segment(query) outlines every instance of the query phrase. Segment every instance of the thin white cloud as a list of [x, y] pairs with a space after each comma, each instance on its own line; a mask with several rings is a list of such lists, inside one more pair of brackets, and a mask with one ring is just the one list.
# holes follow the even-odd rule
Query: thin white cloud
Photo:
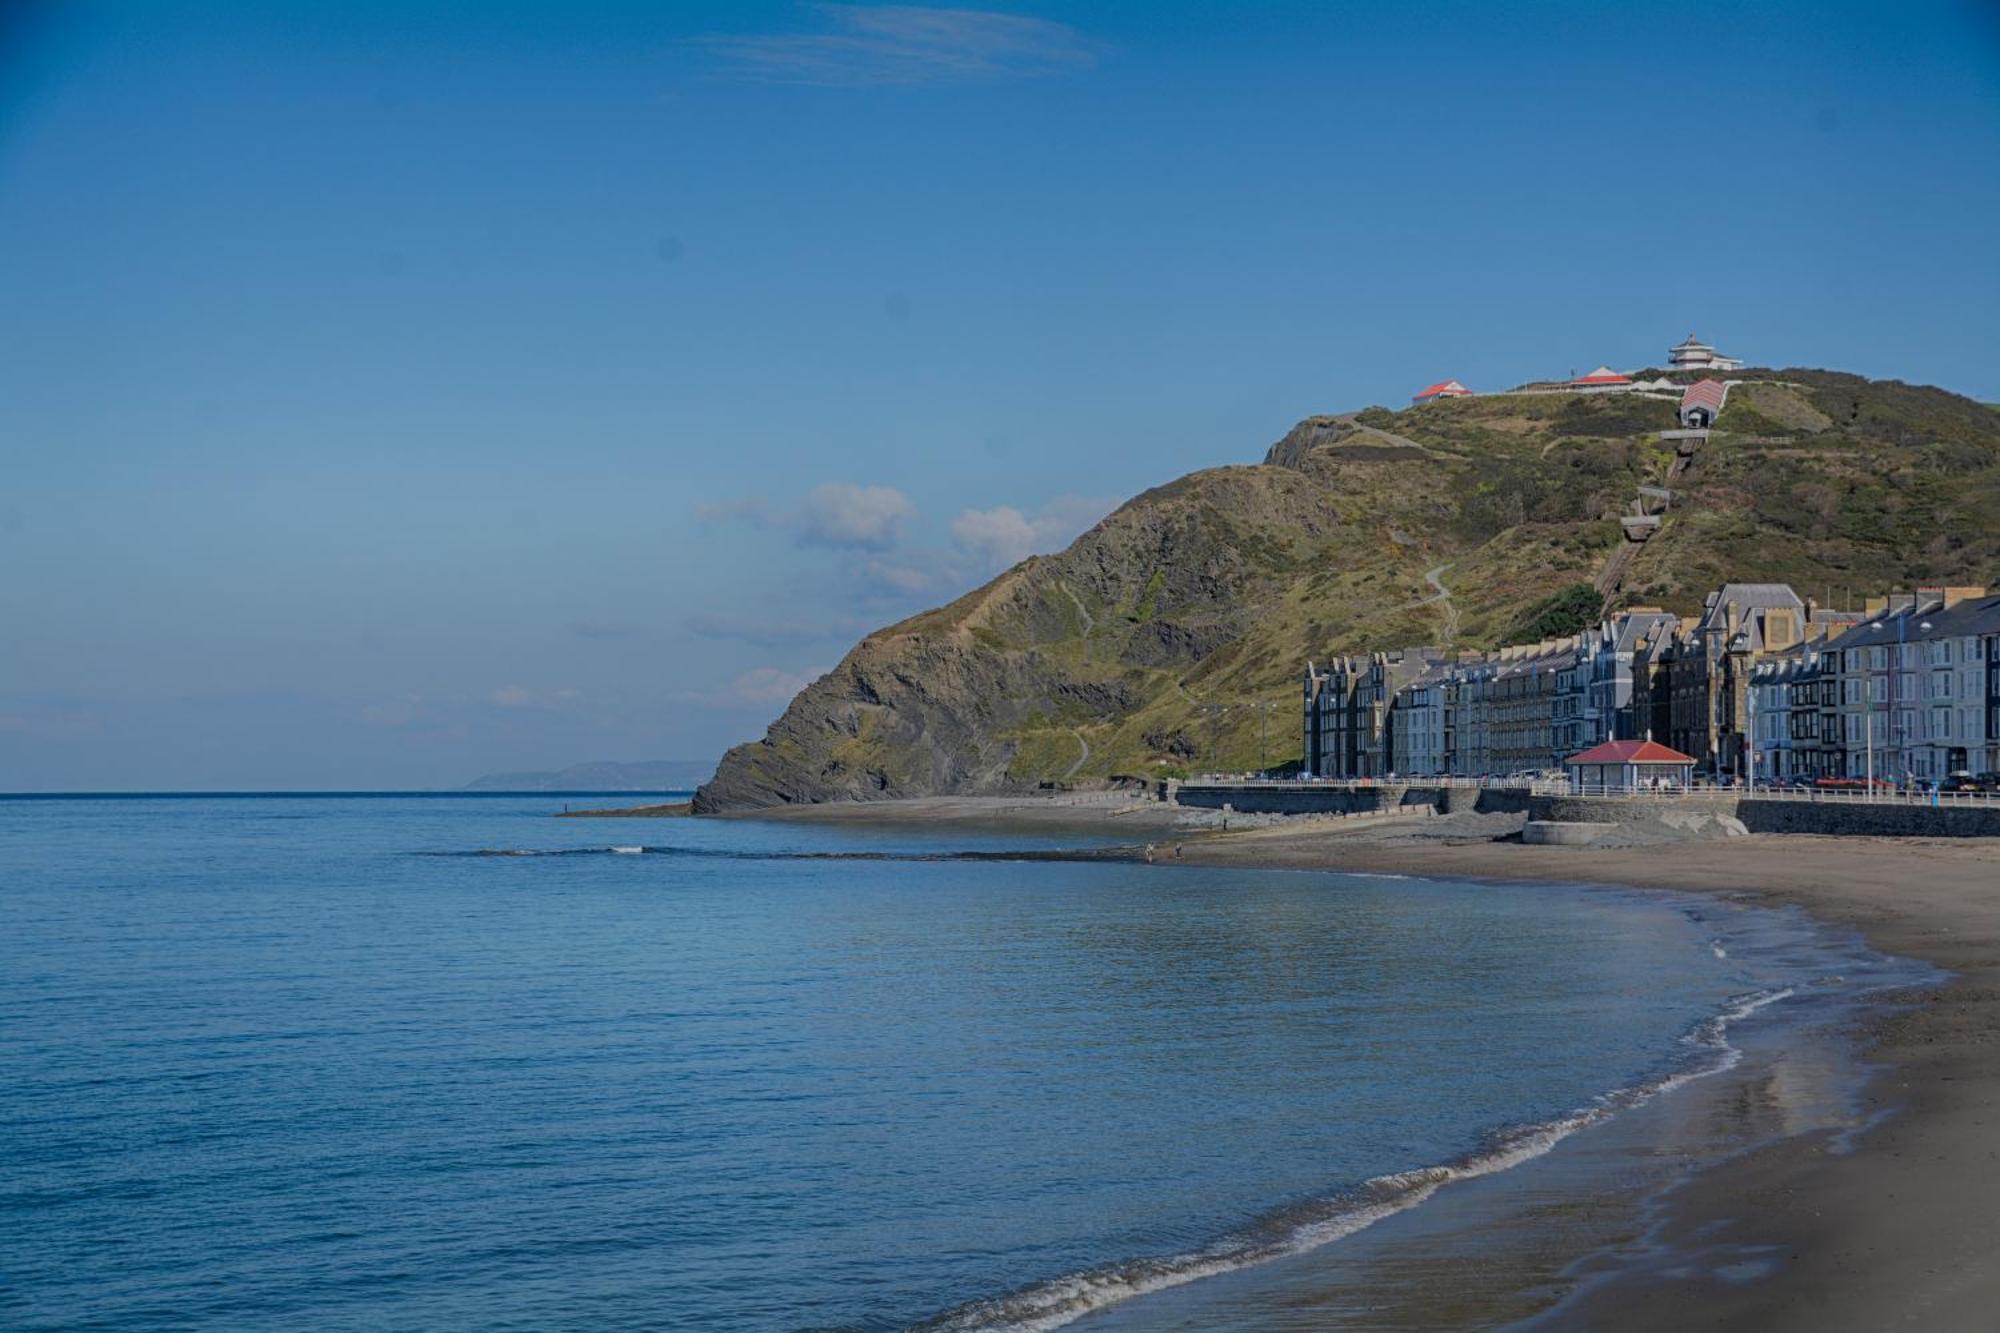
[[718, 709], [766, 711], [787, 704], [801, 691], [824, 674], [830, 668], [816, 667], [800, 671], [790, 671], [776, 667], [764, 666], [740, 673], [715, 690], [682, 693], [681, 701]]
[[917, 511], [907, 495], [892, 487], [859, 485], [843, 481], [821, 484], [808, 497], [797, 519], [797, 536], [801, 544], [879, 551], [895, 546], [905, 524]]
[[906, 494], [894, 487], [838, 481], [817, 485], [796, 509], [780, 513], [762, 496], [696, 505], [695, 519], [706, 527], [736, 521], [756, 528], [788, 530], [800, 545], [883, 552], [897, 544], [917, 509]]
[[1114, 501], [1067, 495], [1056, 497], [1032, 516], [1005, 504], [987, 510], [965, 509], [951, 524], [951, 537], [960, 550], [982, 563], [989, 571], [1008, 568], [1033, 554], [1061, 550], [1115, 507]]
[[1100, 59], [1097, 46], [1067, 24], [1039, 18], [977, 10], [904, 6], [820, 4], [810, 7], [824, 19], [825, 31], [711, 36], [700, 40], [734, 76], [757, 81], [832, 87], [916, 86], [1054, 76], [1091, 69]]
[[925, 568], [880, 560], [870, 560], [864, 568], [868, 578], [893, 591], [905, 594], [925, 592], [942, 583], [951, 581], [955, 576], [949, 569], [940, 567]]

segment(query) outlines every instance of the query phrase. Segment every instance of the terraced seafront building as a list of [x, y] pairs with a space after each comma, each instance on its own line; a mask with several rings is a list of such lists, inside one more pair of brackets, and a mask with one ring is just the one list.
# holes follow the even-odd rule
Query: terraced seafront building
[[2000, 771], [2000, 598], [1977, 588], [1936, 588], [1874, 600], [1861, 612], [1822, 609], [1782, 584], [1728, 583], [1709, 595], [1692, 623], [1653, 606], [1624, 610], [1582, 634], [1454, 657], [1430, 646], [1331, 658], [1323, 668], [1308, 664], [1304, 698], [1307, 771], [1317, 777], [1355, 779], [1428, 776], [1491, 777], [1559, 769], [1571, 756], [1609, 742], [1658, 741], [1689, 757], [1695, 776], [1718, 782], [1791, 780], [1833, 775], [1936, 779], [1958, 771]]
[[2000, 771], [2000, 598], [1974, 587], [1934, 587], [1870, 601], [1866, 619], [1827, 645], [1821, 669], [1832, 700], [1830, 717], [1822, 721], [1838, 732], [1845, 776], [1932, 780], [1962, 771]]

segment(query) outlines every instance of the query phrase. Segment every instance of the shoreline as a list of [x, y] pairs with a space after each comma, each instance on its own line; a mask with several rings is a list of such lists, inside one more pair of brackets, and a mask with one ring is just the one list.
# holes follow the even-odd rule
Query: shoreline
[[[1613, 1253], [1576, 1253], [1570, 1290], [1525, 1323], [1536, 1328], [1827, 1330], [1890, 1327], [1983, 1328], [2000, 1296], [2000, 1270], [1988, 1259], [2000, 1242], [2000, 1201], [1990, 1188], [2000, 1154], [2000, 1040], [2000, 841], [1975, 839], [1905, 839], [1767, 835], [1631, 849], [1538, 847], [1474, 837], [1399, 838], [1334, 820], [1229, 832], [1173, 829], [1172, 820], [1029, 799], [933, 798], [925, 801], [818, 807], [736, 816], [858, 825], [966, 823], [1046, 831], [1054, 825], [1111, 836], [1167, 835], [1180, 851], [1162, 864], [1325, 871], [1656, 889], [1720, 896], [1749, 905], [1796, 906], [1824, 926], [1854, 930], [1879, 952], [1927, 962], [1951, 974], [1942, 985], [1868, 1004], [1853, 1038], [1872, 1073], [1860, 1095], [1871, 1127], [1849, 1146], [1822, 1132], [1778, 1139], [1675, 1182], [1652, 1203], [1645, 1236]], [[1688, 1259], [1693, 1251], [1768, 1254], [1770, 1271], [1750, 1277]], [[1139, 847], [1114, 852], [1136, 862], [1147, 858]]]

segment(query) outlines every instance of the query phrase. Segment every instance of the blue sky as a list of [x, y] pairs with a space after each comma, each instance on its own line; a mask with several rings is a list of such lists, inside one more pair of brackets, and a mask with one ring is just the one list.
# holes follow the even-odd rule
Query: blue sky
[[797, 4], [449, 5], [90, 4], [6, 7], [0, 57], [0, 789], [426, 786], [595, 758], [704, 758], [760, 732], [795, 687], [867, 629], [958, 594], [1028, 550], [1055, 549], [1117, 499], [1200, 466], [1253, 460], [1300, 415], [1392, 402], [1445, 375], [1484, 389], [1580, 367], [1648, 364], [1690, 329], [1753, 361], [1843, 367], [1999, 399], [2000, 25], [1985, 5], [1012, 4], [979, 11]]

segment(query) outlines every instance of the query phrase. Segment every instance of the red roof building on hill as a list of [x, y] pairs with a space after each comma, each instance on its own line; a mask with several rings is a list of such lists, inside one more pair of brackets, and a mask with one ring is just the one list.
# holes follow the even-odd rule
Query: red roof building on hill
[[1681, 421], [1685, 427], [1705, 429], [1713, 425], [1726, 400], [1727, 386], [1720, 380], [1705, 378], [1689, 386], [1684, 393], [1678, 409]]
[[1570, 383], [1577, 386], [1611, 386], [1630, 385], [1633, 381], [1628, 377], [1602, 365], [1588, 374], [1572, 379]]
[[1455, 379], [1432, 384], [1421, 391], [1411, 399], [1414, 404], [1421, 404], [1442, 398], [1475, 396], [1471, 390]]

